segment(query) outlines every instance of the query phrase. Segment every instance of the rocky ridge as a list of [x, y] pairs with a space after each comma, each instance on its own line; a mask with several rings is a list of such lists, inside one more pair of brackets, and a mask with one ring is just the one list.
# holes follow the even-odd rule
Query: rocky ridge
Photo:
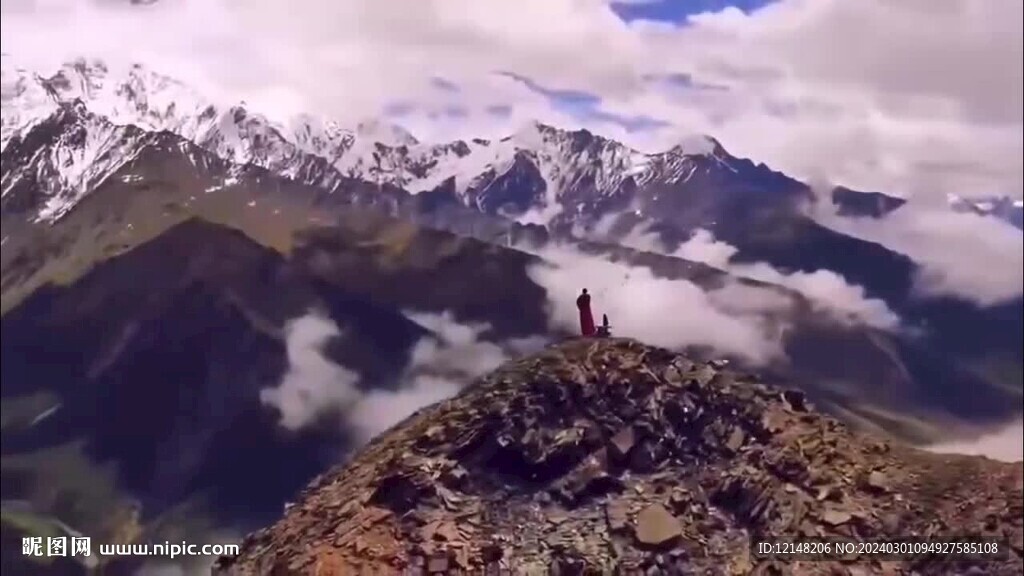
[[[1019, 574], [1022, 567], [1022, 498], [1024, 471], [1019, 464], [1004, 464], [977, 457], [936, 455], [850, 432], [842, 424], [816, 413], [799, 392], [773, 388], [715, 362], [697, 363], [674, 353], [625, 339], [573, 340], [505, 365], [464, 390], [459, 396], [422, 410], [371, 443], [349, 463], [315, 479], [277, 524], [245, 538], [240, 556], [220, 559], [214, 573], [232, 574]], [[841, 540], [985, 540], [999, 543], [997, 557], [921, 556], [883, 563], [878, 557], [777, 558], [752, 553], [752, 541], [817, 539]]]

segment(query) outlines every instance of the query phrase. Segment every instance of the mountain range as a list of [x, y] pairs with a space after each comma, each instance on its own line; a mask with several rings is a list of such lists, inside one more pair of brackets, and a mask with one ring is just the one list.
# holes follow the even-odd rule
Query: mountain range
[[[107, 539], [174, 538], [181, 534], [247, 530], [271, 522], [302, 484], [367, 441], [361, 410], [406, 395], [435, 399], [448, 393], [421, 389], [425, 382], [467, 382], [495, 364], [467, 367], [468, 358], [506, 357], [570, 334], [573, 322], [561, 322], [558, 309], [585, 283], [628, 284], [631, 273], [672, 283], [671, 293], [697, 293], [723, 323], [750, 318], [780, 349], [759, 363], [720, 346], [722, 325], [699, 326], [684, 348], [694, 357], [722, 358], [798, 386], [825, 409], [854, 424], [915, 442], [932, 441], [943, 426], [986, 423], [1019, 416], [1023, 397], [1024, 302], [1019, 295], [986, 306], [952, 296], [923, 296], [914, 288], [922, 266], [904, 253], [826, 227], [809, 215], [822, 196], [808, 184], [732, 153], [711, 136], [695, 136], [662, 153], [643, 153], [598, 135], [534, 123], [503, 139], [428, 144], [381, 120], [346, 128], [309, 115], [275, 122], [242, 104], [223, 106], [172, 79], [137, 66], [116, 71], [97, 61], [78, 60], [46, 75], [22, 69], [5, 54], [3, 68], [2, 195], [1, 202], [4, 546], [12, 533], [51, 531], [55, 521]], [[767, 264], [783, 278], [829, 273], [858, 288], [899, 323], [878, 323], [837, 313], [794, 283], [748, 278], [741, 271]], [[836, 187], [825, 197], [839, 216], [880, 219], [905, 208], [902, 198]], [[724, 268], [689, 260], [676, 249], [705, 232], [735, 249]], [[951, 200], [952, 208], [1021, 222], [1019, 201], [972, 198]], [[297, 366], [315, 366], [294, 399], [281, 390]], [[630, 241], [639, 230], [657, 239], [653, 248]], [[122, 561], [105, 573], [131, 573], [138, 564]], [[318, 337], [309, 343], [298, 328], [311, 322]], [[660, 292], [632, 296], [659, 304]], [[658, 309], [648, 320], [684, 312]], [[425, 369], [424, 349], [436, 362]]]
[[[8, 55], [4, 55], [2, 147], [22, 141], [64, 107], [82, 105], [92, 114], [77, 121], [87, 136], [49, 151], [50, 158], [38, 158], [32, 170], [53, 170], [56, 177], [45, 192], [51, 199], [37, 216], [44, 221], [59, 218], [81, 197], [148, 145], [142, 133], [171, 132], [236, 165], [253, 164], [292, 180], [334, 192], [349, 178], [393, 186], [412, 192], [443, 191], [465, 206], [558, 230], [589, 224], [611, 212], [627, 210], [659, 215], [673, 201], [659, 191], [686, 189], [687, 206], [688, 225], [715, 226], [715, 218], [741, 212], [746, 195], [769, 189], [775, 193], [758, 197], [757, 205], [810, 197], [805, 185], [759, 164], [731, 156], [714, 137], [696, 135], [662, 153], [646, 154], [584, 130], [566, 131], [533, 122], [510, 136], [494, 141], [476, 139], [439, 144], [420, 143], [403, 128], [374, 119], [349, 128], [307, 114], [275, 122], [241, 104], [226, 106], [213, 103], [184, 84], [139, 66], [113, 71], [100, 61], [73, 61], [45, 76], [23, 69]], [[968, 199], [950, 197], [951, 205], [1020, 222], [1021, 201], [980, 196]], [[857, 210], [857, 195], [851, 198], [847, 188], [832, 191], [848, 210]], [[2, 190], [15, 186], [18, 175], [10, 175]], [[719, 206], [728, 192], [731, 206]]]

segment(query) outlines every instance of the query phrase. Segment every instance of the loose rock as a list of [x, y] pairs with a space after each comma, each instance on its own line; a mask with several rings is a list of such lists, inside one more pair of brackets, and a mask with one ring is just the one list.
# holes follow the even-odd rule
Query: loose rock
[[817, 413], [801, 392], [775, 388], [729, 372], [724, 366], [698, 363], [672, 352], [624, 339], [573, 339], [534, 356], [511, 362], [443, 403], [422, 410], [366, 447], [350, 462], [321, 476], [297, 497], [280, 522], [245, 539], [240, 556], [220, 559], [215, 570], [220, 575], [252, 574], [342, 576], [369, 574], [546, 574], [553, 569], [570, 574], [848, 574], [852, 565], [839, 561], [800, 562], [751, 554], [751, 539], [852, 538], [905, 539], [908, 534], [930, 537], [990, 538], [996, 532], [1008, 555], [980, 564], [933, 557], [868, 566], [868, 573], [939, 575], [968, 572], [976, 566], [993, 575], [1022, 573], [1024, 467], [975, 457], [932, 454], [851, 432], [834, 420]]
[[645, 508], [638, 514], [636, 522], [636, 537], [639, 543], [651, 546], [660, 546], [673, 541], [681, 535], [681, 526], [679, 520], [661, 505], [655, 504]]

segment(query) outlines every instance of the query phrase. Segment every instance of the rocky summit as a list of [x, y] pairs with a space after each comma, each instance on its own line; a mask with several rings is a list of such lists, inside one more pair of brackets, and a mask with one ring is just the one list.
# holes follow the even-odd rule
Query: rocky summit
[[[215, 574], [647, 574], [1020, 574], [1022, 570], [1022, 466], [975, 457], [932, 454], [854, 432], [814, 410], [799, 393], [758, 382], [756, 376], [734, 372], [721, 362], [696, 362], [672, 352], [625, 339], [573, 339], [505, 365], [463, 390], [458, 396], [421, 410], [372, 442], [346, 464], [315, 479], [275, 525], [246, 537], [240, 555], [218, 560]], [[879, 555], [772, 556], [755, 550], [756, 541], [798, 542], [812, 540], [853, 542], [968, 541], [997, 543], [997, 554], [968, 556], [932, 553], [889, 558]]]

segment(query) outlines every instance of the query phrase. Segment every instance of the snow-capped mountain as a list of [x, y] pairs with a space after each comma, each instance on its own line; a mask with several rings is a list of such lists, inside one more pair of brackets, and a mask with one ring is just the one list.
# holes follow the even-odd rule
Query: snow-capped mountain
[[[5, 166], [3, 188], [5, 206], [13, 200], [6, 196], [24, 182], [39, 181], [36, 220], [53, 221], [148, 144], [149, 133], [171, 132], [238, 166], [255, 165], [292, 180], [328, 191], [337, 191], [349, 178], [393, 186], [416, 195], [431, 191], [430, 203], [456, 204], [491, 215], [561, 231], [591, 229], [610, 215], [626, 216], [625, 220], [667, 221], [680, 230], [701, 227], [716, 230], [725, 225], [745, 227], [747, 218], [790, 209], [813, 196], [806, 185], [762, 165], [730, 155], [716, 139], [698, 134], [661, 153], [646, 154], [584, 130], [568, 131], [532, 122], [504, 139], [458, 141], [441, 144], [420, 143], [403, 128], [375, 119], [349, 127], [307, 113], [276, 121], [241, 103], [216, 103], [187, 85], [138, 65], [115, 69], [97, 61], [77, 60], [44, 74], [22, 68], [9, 55], [2, 56], [2, 146]], [[980, 202], [953, 202], [954, 206], [1020, 223], [1021, 203], [1003, 199]], [[878, 216], [898, 207], [850, 190], [838, 196], [856, 214], [867, 211]]]
[[80, 100], [57, 105], [52, 115], [35, 122], [30, 130], [15, 132], [5, 144], [2, 157], [2, 205], [5, 214], [30, 214], [35, 220], [51, 222], [61, 218], [81, 200], [112, 176], [119, 175], [127, 182], [140, 180], [144, 177], [127, 170], [147, 152], [164, 153], [171, 149], [183, 155], [192, 171], [223, 174], [225, 180], [244, 172], [244, 166], [231, 163], [171, 133], [147, 131], [133, 125], [114, 124], [104, 117], [90, 112]]
[[153, 141], [156, 135], [131, 125], [123, 126], [114, 125], [88, 112], [80, 102], [68, 106], [57, 108], [51, 116], [32, 120], [32, 129], [22, 132], [12, 131], [11, 137], [4, 142], [2, 191], [4, 208], [22, 210], [36, 208], [38, 217], [44, 220], [55, 220], [72, 208], [76, 202], [110, 175], [132, 160]]
[[310, 119], [295, 126], [295, 132], [286, 136], [285, 127], [272, 125], [265, 117], [249, 113], [243, 106], [218, 107], [181, 83], [136, 65], [115, 75], [103, 63], [80, 60], [67, 64], [54, 74], [45, 77], [8, 64], [5, 59], [3, 74], [3, 150], [15, 138], [24, 135], [59, 111], [63, 105], [79, 103], [91, 113], [120, 126], [133, 126], [148, 132], [166, 131], [177, 134], [229, 161], [239, 164], [253, 163], [294, 179], [317, 180], [319, 185], [329, 189], [336, 187], [338, 175], [330, 169], [323, 173], [310, 168], [318, 159], [337, 157], [354, 141], [354, 135], [329, 124], [316, 124]]
[[[414, 193], [444, 188], [462, 203], [492, 214], [505, 214], [523, 222], [551, 225], [574, 223], [582, 215], [591, 216], [608, 209], [623, 210], [635, 203], [637, 190], [683, 185], [700, 175], [719, 171], [739, 173], [736, 161], [713, 139], [699, 135], [661, 154], [642, 154], [621, 144], [583, 131], [565, 131], [533, 122], [500, 141], [459, 141], [438, 145], [421, 143], [399, 127], [376, 120], [348, 128], [307, 114], [276, 122], [242, 104], [226, 105], [213, 102], [180, 82], [138, 66], [114, 71], [101, 62], [81, 60], [68, 63], [52, 74], [40, 74], [21, 68], [6, 55], [3, 68], [3, 150], [29, 139], [29, 135], [42, 126], [60, 125], [64, 107], [79, 106], [116, 126], [110, 134], [78, 126], [81, 137], [66, 137], [55, 145], [86, 147], [82, 151], [60, 153], [81, 158], [67, 167], [68, 172], [53, 182], [51, 191], [73, 189], [38, 216], [45, 221], [61, 216], [81, 196], [129, 157], [140, 132], [170, 131], [236, 164], [254, 164], [303, 183], [334, 191], [345, 177], [398, 186]], [[77, 166], [89, 158], [103, 160], [90, 168]], [[65, 166], [64, 160], [55, 159], [53, 166]]]

